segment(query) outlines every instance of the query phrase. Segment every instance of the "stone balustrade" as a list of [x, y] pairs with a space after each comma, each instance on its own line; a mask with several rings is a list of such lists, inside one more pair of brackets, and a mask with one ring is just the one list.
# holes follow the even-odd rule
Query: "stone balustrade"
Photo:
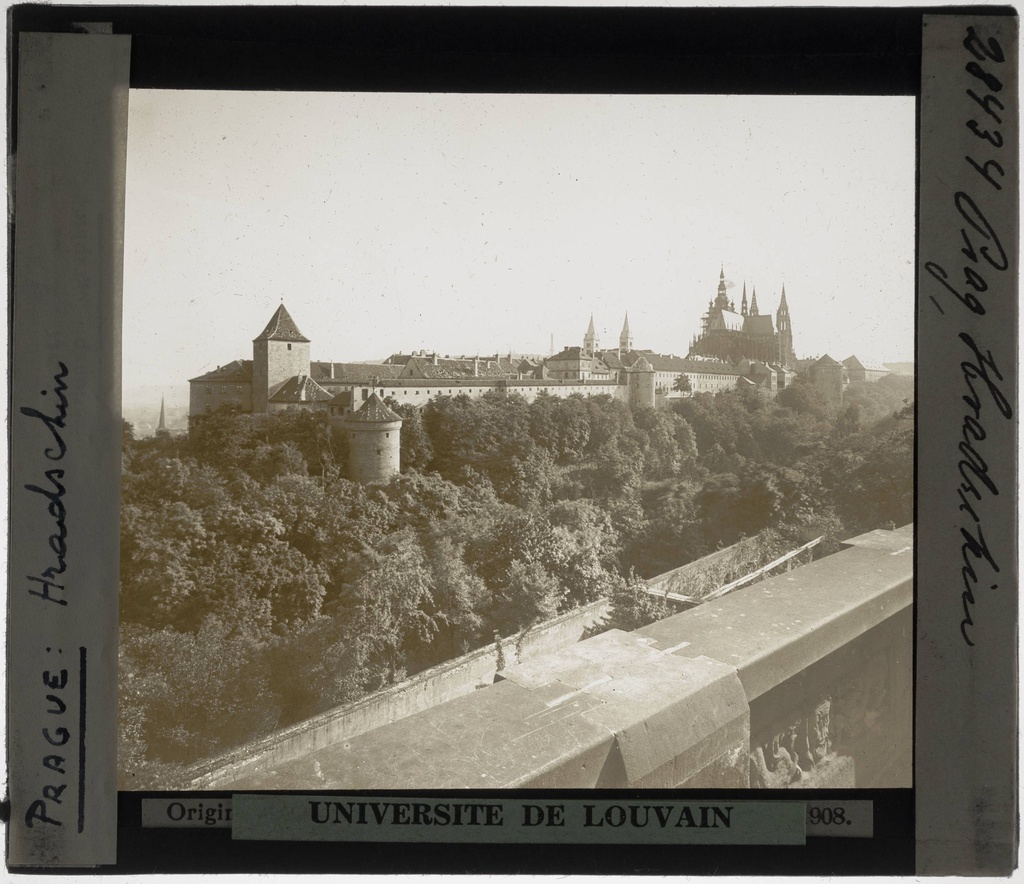
[[218, 771], [216, 787], [229, 789], [609, 788], [871, 787], [911, 786], [912, 737], [913, 529], [909, 526], [855, 537], [838, 553], [630, 633], [614, 630], [503, 670], [497, 683], [348, 739], [341, 739], [256, 769], [249, 763]]

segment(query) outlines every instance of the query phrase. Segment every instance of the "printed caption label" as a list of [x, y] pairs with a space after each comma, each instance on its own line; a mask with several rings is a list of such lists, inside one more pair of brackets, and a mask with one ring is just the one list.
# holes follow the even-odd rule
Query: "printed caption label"
[[232, 801], [227, 799], [162, 798], [160, 799], [143, 799], [142, 804], [141, 823], [143, 828], [232, 828]]
[[694, 800], [588, 801], [413, 799], [368, 796], [282, 795], [235, 794], [233, 798], [232, 838], [238, 840], [277, 840], [399, 842], [504, 843], [804, 844], [806, 808], [802, 802], [782, 801], [778, 802]]
[[806, 822], [806, 833], [808, 837], [844, 837], [873, 838], [873, 802], [867, 800], [807, 802], [806, 807], [807, 811]]

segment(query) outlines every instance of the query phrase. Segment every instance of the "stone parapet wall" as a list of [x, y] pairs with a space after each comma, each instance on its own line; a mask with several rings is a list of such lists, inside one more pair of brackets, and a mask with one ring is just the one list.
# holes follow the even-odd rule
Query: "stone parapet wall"
[[[240, 777], [267, 769], [338, 742], [355, 737], [494, 683], [496, 675], [496, 647], [491, 644], [440, 665], [423, 671], [401, 683], [355, 702], [342, 706], [193, 766], [183, 773], [180, 789], [215, 789]], [[589, 629], [608, 616], [608, 600], [601, 599], [586, 606], [559, 616], [523, 633], [502, 639], [503, 653], [511, 665], [520, 657], [524, 660], [553, 652], [579, 641]]]
[[[909, 527], [855, 537], [843, 551], [629, 633], [612, 630], [545, 655], [528, 655], [516, 666], [506, 643], [507, 667], [490, 687], [455, 674], [459, 667], [484, 666], [480, 656], [470, 655], [344, 710], [345, 725], [306, 726], [300, 737], [279, 736], [278, 747], [244, 747], [236, 757], [222, 759], [190, 786], [242, 789], [613, 788], [708, 788], [866, 786], [907, 787], [911, 785], [912, 730], [913, 530]], [[450, 671], [463, 687], [443, 694], [442, 679]]]

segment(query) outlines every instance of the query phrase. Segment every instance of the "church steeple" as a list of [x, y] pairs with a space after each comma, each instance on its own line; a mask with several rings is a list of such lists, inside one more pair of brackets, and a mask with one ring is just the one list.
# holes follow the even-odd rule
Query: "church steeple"
[[717, 295], [713, 305], [715, 309], [732, 310], [727, 294], [727, 285], [724, 276], [724, 264], [720, 273], [720, 278], [718, 286]]
[[748, 315], [748, 305], [745, 281], [744, 281], [743, 285], [741, 305], [741, 315], [746, 316]]
[[168, 433], [165, 421], [165, 405], [164, 398], [162, 395], [158, 425], [156, 429], [156, 434]]
[[594, 356], [598, 347], [598, 340], [593, 321], [593, 317], [591, 314], [589, 325], [586, 333], [584, 337], [584, 345], [583, 350], [585, 356], [590, 357]]
[[629, 352], [633, 347], [633, 339], [629, 328], [628, 317], [628, 311], [625, 315], [624, 324], [620, 336], [619, 343], [619, 347], [622, 352]]
[[759, 311], [756, 298], [756, 285], [752, 289], [752, 297], [749, 311], [749, 315], [754, 316], [759, 315]]
[[785, 366], [795, 365], [795, 352], [793, 346], [793, 338], [791, 322], [784, 284], [783, 283], [779, 306], [776, 316], [776, 323], [779, 345], [779, 362]]

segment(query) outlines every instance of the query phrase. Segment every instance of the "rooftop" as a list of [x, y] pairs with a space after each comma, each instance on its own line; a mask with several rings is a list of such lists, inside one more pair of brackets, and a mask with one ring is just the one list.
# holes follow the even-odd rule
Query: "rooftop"
[[252, 383], [252, 360], [235, 360], [190, 380], [189, 383]]
[[253, 340], [271, 340], [309, 343], [309, 339], [304, 337], [282, 303], [275, 312], [270, 321], [261, 334]]
[[276, 403], [317, 402], [326, 402], [332, 398], [332, 394], [325, 390], [308, 375], [298, 375], [289, 379], [269, 398], [269, 402]]
[[399, 421], [403, 419], [387, 406], [375, 390], [360, 409], [348, 416], [348, 422], [385, 422]]

